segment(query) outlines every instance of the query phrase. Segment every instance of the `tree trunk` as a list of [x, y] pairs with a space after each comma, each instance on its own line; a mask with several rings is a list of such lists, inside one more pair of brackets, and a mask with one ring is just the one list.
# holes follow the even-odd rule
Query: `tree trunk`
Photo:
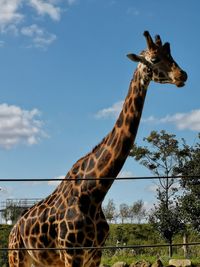
[[170, 241], [169, 246], [169, 258], [172, 258], [173, 250], [172, 241]]
[[184, 246], [183, 244], [184, 257], [187, 258], [189, 253], [189, 250], [188, 252], [189, 248], [187, 244], [188, 244], [188, 233], [186, 230], [183, 235], [183, 240]]

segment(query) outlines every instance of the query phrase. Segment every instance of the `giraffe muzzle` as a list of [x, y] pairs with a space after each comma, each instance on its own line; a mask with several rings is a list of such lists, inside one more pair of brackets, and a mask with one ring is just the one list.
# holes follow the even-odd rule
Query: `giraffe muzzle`
[[187, 77], [187, 73], [185, 71], [181, 70], [180, 73], [179, 79], [177, 80], [176, 85], [178, 87], [183, 87], [184, 86], [188, 76]]

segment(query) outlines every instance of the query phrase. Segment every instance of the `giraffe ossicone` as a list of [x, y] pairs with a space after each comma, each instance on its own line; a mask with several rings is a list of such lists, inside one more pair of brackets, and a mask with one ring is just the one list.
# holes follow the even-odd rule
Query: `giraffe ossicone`
[[[78, 160], [67, 174], [65, 178], [58, 186], [53, 193], [24, 213], [14, 226], [10, 233], [9, 240], [9, 261], [9, 267], [98, 267], [101, 259], [101, 248], [104, 244], [108, 235], [109, 227], [102, 211], [102, 202], [106, 194], [123, 166], [133, 144], [136, 136], [140, 120], [147, 91], [150, 81], [174, 84], [179, 87], [183, 86], [187, 78], [186, 72], [181, 69], [171, 56], [170, 47], [169, 43], [162, 44], [161, 38], [157, 35], [154, 42], [148, 31], [144, 32], [147, 43], [147, 49], [141, 52], [138, 56], [134, 54], [129, 54], [129, 58], [139, 62], [132, 79], [120, 114], [113, 128], [103, 140], [90, 153]], [[51, 248], [51, 250], [39, 250], [43, 248]]]

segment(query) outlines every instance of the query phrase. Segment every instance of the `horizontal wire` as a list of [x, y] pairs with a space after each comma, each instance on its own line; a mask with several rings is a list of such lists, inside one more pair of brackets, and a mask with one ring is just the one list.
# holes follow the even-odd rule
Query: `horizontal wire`
[[[80, 250], [84, 249], [89, 250], [89, 249], [102, 250], [112, 249], [116, 250], [117, 249], [131, 249], [148, 248], [165, 247], [169, 247], [170, 245], [170, 244], [153, 244], [149, 245], [139, 245], [119, 246], [114, 246], [94, 247], [78, 247], [58, 248], [17, 248], [19, 249], [13, 248], [0, 248], [0, 251], [9, 251], [28, 250], [33, 251], [33, 250], [37, 251], [42, 250]], [[154, 179], [168, 179], [172, 178], [176, 179], [181, 178], [200, 178], [200, 175], [196, 175], [194, 176], [167, 176], [169, 177], [163, 176], [152, 176], [132, 177], [123, 177], [113, 178], [109, 177], [105, 178], [76, 178], [76, 180], [98, 180], [107, 179], [114, 180], [112, 179], [119, 180], [135, 180], [139, 179], [143, 180]], [[14, 178], [16, 179], [11, 178], [13, 179], [0, 179], [0, 182], [22, 182], [43, 181], [63, 181], [63, 179], [61, 178], [53, 178], [49, 179], [45, 178], [39, 179], [20, 179]], [[200, 245], [200, 242], [194, 242], [190, 243], [185, 243], [171, 244], [172, 247], [181, 246], [195, 246]], [[71, 181], [75, 180], [74, 179], [74, 178], [68, 178], [65, 180]]]
[[19, 178], [7, 178], [9, 179], [4, 178], [0, 179], [0, 182], [34, 182], [41, 181], [45, 182], [52, 181], [60, 181], [67, 180], [65, 181], [83, 180], [116, 180], [114, 181], [121, 180], [141, 180], [160, 179], [176, 179], [185, 178], [183, 179], [189, 178], [187, 179], [194, 178], [200, 178], [200, 175], [181, 176], [177, 175], [179, 176], [150, 176], [132, 177], [116, 177], [118, 178], [108, 177], [98, 178], [92, 177], [88, 177], [82, 178], [84, 177], [78, 178], [79, 177], [73, 178], [40, 178], [36, 179], [36, 178], [31, 179]]
[[91, 249], [100, 250], [115, 249], [113, 250], [122, 249], [131, 249], [148, 248], [165, 247], [174, 246], [172, 247], [183, 246], [196, 246], [200, 245], [200, 242], [192, 242], [190, 243], [185, 243], [167, 244], [157, 244], [141, 245], [137, 245], [119, 246], [113, 246], [95, 247], [74, 247], [56, 248], [0, 248], [0, 251], [13, 251], [28, 250], [32, 251], [55, 250], [61, 250], [59, 251], [68, 250], [89, 250]]

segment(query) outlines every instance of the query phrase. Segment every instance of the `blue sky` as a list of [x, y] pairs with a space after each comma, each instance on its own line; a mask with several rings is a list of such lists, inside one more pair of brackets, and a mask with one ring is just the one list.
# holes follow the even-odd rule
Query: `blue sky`
[[[137, 1], [131, 0], [0, 0], [0, 59], [1, 79], [0, 116], [0, 178], [49, 178], [62, 177], [80, 157], [89, 152], [113, 127], [122, 102], [126, 95], [136, 64], [125, 58], [128, 52], [138, 53], [146, 47], [143, 35], [144, 30], [149, 30], [152, 35], [160, 34], [163, 40], [171, 43], [172, 55], [181, 67], [187, 71], [189, 77], [185, 87], [178, 90], [174, 85], [163, 85], [151, 83], [149, 89], [137, 138], [137, 144], [153, 130], [164, 130], [176, 134], [179, 138], [183, 137], [192, 144], [200, 130], [199, 51], [200, 1], [194, 1], [172, 0], [174, 1], [146, 0]], [[155, 200], [153, 191], [154, 185], [151, 181], [123, 181], [115, 183], [106, 198], [113, 198], [116, 203], [131, 203], [142, 198], [148, 206]], [[49, 183], [5, 183], [1, 182], [0, 201], [9, 198], [27, 198], [44, 197], [54, 190], [55, 184]], [[120, 175], [125, 176], [135, 176], [150, 175], [129, 157]]]

